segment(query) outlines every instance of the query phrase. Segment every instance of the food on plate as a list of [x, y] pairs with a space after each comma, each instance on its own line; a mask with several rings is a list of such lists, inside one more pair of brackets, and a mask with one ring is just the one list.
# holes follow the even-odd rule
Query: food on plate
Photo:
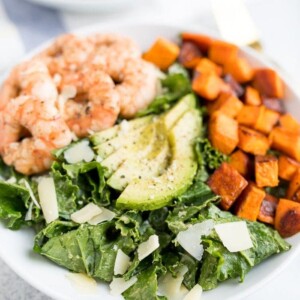
[[199, 299], [203, 291], [216, 288], [220, 283], [229, 279], [243, 280], [252, 268], [270, 256], [290, 250], [290, 245], [283, 239], [300, 232], [300, 123], [284, 109], [284, 85], [276, 72], [266, 68], [255, 69], [235, 45], [200, 34], [183, 32], [179, 44], [160, 37], [143, 53], [132, 39], [114, 34], [95, 34], [87, 36], [64, 35], [30, 60], [14, 68], [0, 90], [0, 217], [8, 228], [16, 230], [26, 226], [35, 229], [34, 251], [72, 272], [83, 275], [109, 283], [111, 295], [121, 295], [128, 300], [151, 299]]

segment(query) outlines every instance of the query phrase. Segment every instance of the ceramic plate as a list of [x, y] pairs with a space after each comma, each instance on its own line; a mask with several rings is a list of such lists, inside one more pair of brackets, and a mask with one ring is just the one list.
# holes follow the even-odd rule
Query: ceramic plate
[[[5, 262], [20, 276], [33, 286], [51, 297], [61, 300], [94, 300], [99, 299], [112, 300], [123, 299], [120, 297], [112, 297], [109, 293], [108, 285], [99, 282], [96, 294], [82, 294], [77, 291], [66, 276], [68, 271], [54, 264], [32, 251], [34, 233], [28, 229], [21, 230], [16, 232], [8, 230], [0, 223], [0, 255]], [[242, 299], [253, 292], [270, 280], [284, 268], [300, 251], [300, 234], [299, 234], [287, 240], [294, 246], [289, 252], [278, 255], [269, 259], [253, 269], [246, 277], [244, 283], [240, 284], [236, 281], [229, 281], [220, 285], [217, 289], [204, 293], [202, 300], [213, 300], [228, 299], [235, 300]], [[201, 33], [209, 33], [204, 28], [192, 28], [161, 25], [133, 24], [116, 24], [108, 26], [100, 25], [86, 28], [77, 32], [84, 35], [94, 32], [114, 32], [130, 36], [138, 42], [143, 49], [147, 49], [154, 41], [157, 37], [162, 36], [169, 39], [176, 40], [179, 33], [185, 30], [190, 30]], [[292, 112], [300, 120], [300, 97], [295, 92], [288, 79], [278, 70], [285, 83], [286, 87], [286, 104], [287, 110]], [[253, 50], [245, 48], [241, 50], [249, 60], [253, 66], [266, 66], [273, 67], [266, 60]], [[46, 46], [42, 46], [28, 56], [40, 50]]]

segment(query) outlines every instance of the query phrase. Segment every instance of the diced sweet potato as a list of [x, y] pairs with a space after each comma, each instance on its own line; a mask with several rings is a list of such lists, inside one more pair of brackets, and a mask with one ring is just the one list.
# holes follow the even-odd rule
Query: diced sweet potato
[[260, 106], [259, 109], [259, 113], [257, 117], [257, 119], [255, 123], [254, 128], [255, 129], [266, 134], [270, 133], [274, 126], [275, 126], [279, 119], [280, 115], [279, 113], [272, 110], [268, 109], [264, 106]]
[[281, 236], [286, 238], [291, 236], [299, 232], [300, 230], [300, 203], [285, 199], [280, 199], [276, 210], [275, 221], [275, 228], [279, 233]]
[[248, 183], [233, 167], [226, 163], [222, 163], [222, 164], [210, 177], [207, 183], [210, 187], [214, 193], [221, 196], [221, 202], [220, 204], [223, 209], [228, 210], [232, 205], [247, 185]]
[[227, 73], [231, 74], [236, 81], [240, 83], [244, 83], [248, 82], [252, 80], [254, 74], [253, 70], [250, 65], [245, 58], [235, 57], [231, 60], [227, 61], [225, 65], [224, 66], [224, 72]]
[[249, 183], [248, 185], [243, 191], [237, 200], [235, 204], [235, 211], [236, 215], [242, 218], [253, 221], [256, 221], [259, 214], [261, 205], [266, 193], [265, 192], [265, 191], [259, 188], [253, 183]]
[[215, 74], [211, 73], [207, 73], [209, 74], [200, 74], [193, 79], [192, 86], [193, 91], [194, 91], [200, 96], [208, 100], [215, 100], [218, 96], [221, 90], [223, 83], [222, 79]]
[[148, 61], [151, 62], [161, 69], [166, 70], [170, 65], [174, 63], [178, 56], [180, 51], [179, 47], [174, 43], [163, 38], [158, 38], [154, 44], [152, 45], [150, 49], [143, 54], [143, 58]]
[[300, 169], [300, 163], [289, 157], [284, 155], [280, 155], [278, 164], [279, 166], [279, 177], [285, 180], [290, 181], [298, 169]]
[[214, 40], [211, 45], [208, 52], [208, 57], [213, 61], [218, 64], [223, 65], [237, 57], [238, 52], [238, 48], [237, 46], [230, 43], [218, 40]]
[[253, 170], [253, 167], [252, 162], [250, 158], [247, 154], [240, 150], [238, 150], [233, 153], [230, 156], [229, 164], [235, 168], [241, 175], [247, 178], [248, 176], [249, 178]]
[[201, 74], [212, 73], [218, 75], [216, 76], [220, 76], [222, 73], [222, 68], [210, 60], [206, 58], [203, 58], [199, 60], [195, 68], [195, 71]]
[[209, 137], [212, 144], [215, 148], [224, 153], [228, 155], [234, 150], [238, 143], [238, 126], [237, 122], [233, 119], [220, 112], [215, 112], [211, 117], [209, 123]]
[[244, 151], [255, 155], [265, 155], [267, 151], [269, 148], [269, 142], [266, 136], [256, 131], [243, 126], [239, 126], [239, 131], [238, 129], [239, 136], [239, 140], [238, 147]]
[[250, 86], [247, 86], [245, 92], [245, 97], [244, 95], [245, 100], [245, 104], [250, 105], [257, 106], [261, 105], [261, 101], [262, 102], [258, 91]]
[[296, 132], [300, 132], [300, 124], [291, 114], [287, 113], [283, 115], [281, 115], [279, 120], [280, 126], [288, 130]]
[[297, 193], [300, 187], [300, 169], [297, 169], [291, 180], [289, 184], [289, 186], [286, 193], [286, 198], [299, 202], [300, 202], [299, 193]]
[[257, 219], [262, 222], [273, 225], [275, 220], [275, 217], [276, 209], [279, 201], [280, 200], [275, 197], [271, 195], [267, 194], [266, 194], [263, 200], [261, 205], [259, 214]]
[[270, 144], [271, 144], [271, 148], [281, 151], [287, 155], [295, 159], [300, 162], [300, 134], [296, 132], [292, 132], [284, 128], [280, 127], [274, 127], [269, 136]]
[[197, 64], [198, 64], [202, 57], [203, 56], [200, 50], [195, 43], [191, 42], [183, 42], [180, 48], [180, 51], [178, 59], [179, 63], [181, 63], [184, 67], [189, 68], [195, 68]]
[[276, 111], [280, 113], [284, 113], [285, 111], [283, 103], [283, 101], [279, 99], [275, 98], [270, 98], [263, 96], [262, 97], [262, 104], [266, 107], [271, 110]]
[[255, 175], [256, 183], [258, 187], [272, 187], [277, 186], [279, 182], [278, 179], [278, 160], [275, 156], [269, 155], [259, 155], [255, 157]]
[[195, 43], [204, 54], [206, 54], [213, 41], [214, 40], [210, 37], [205, 35], [188, 32], [183, 32], [181, 35], [183, 41], [189, 41]]
[[260, 93], [268, 97], [281, 98], [285, 97], [284, 96], [284, 86], [282, 81], [278, 75], [274, 70], [266, 68], [261, 68], [263, 69], [256, 69], [255, 72], [254, 76], [253, 85]]
[[207, 107], [209, 115], [215, 112], [216, 111], [220, 111], [228, 116], [233, 118], [237, 116], [238, 112], [240, 111], [243, 106], [243, 103], [235, 96], [231, 94], [227, 93], [221, 92], [219, 96], [215, 101], [208, 103]]
[[260, 110], [260, 108], [256, 106], [244, 105], [239, 112], [237, 116], [237, 121], [239, 124], [251, 127], [255, 127], [254, 126], [258, 118]]

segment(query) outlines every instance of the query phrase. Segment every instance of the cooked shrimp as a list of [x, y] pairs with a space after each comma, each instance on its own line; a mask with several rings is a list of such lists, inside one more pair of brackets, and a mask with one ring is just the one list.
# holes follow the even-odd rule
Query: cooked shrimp
[[120, 109], [119, 95], [115, 89], [114, 83], [110, 76], [100, 70], [96, 70], [86, 74], [84, 78], [84, 89], [86, 92], [86, 101], [81, 101], [67, 100], [65, 107], [65, 119], [70, 129], [79, 137], [87, 136], [92, 131], [98, 131], [113, 126], [117, 119]]
[[[0, 130], [1, 134], [0, 147], [0, 152], [6, 165], [13, 165], [17, 171], [27, 175], [43, 172], [49, 169], [53, 160], [51, 152], [52, 150], [63, 147], [69, 144], [72, 139], [72, 135], [68, 127], [53, 104], [33, 96], [20, 96], [9, 101], [4, 109], [0, 113]], [[24, 128], [31, 133], [30, 137], [23, 137]]]

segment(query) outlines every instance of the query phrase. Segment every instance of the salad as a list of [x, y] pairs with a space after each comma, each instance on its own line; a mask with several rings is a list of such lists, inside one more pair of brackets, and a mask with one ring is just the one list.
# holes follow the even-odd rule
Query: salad
[[[78, 137], [61, 146], [49, 148], [49, 159], [37, 169], [14, 162], [8, 164], [8, 155], [3, 146], [0, 168], [0, 217], [9, 229], [17, 230], [30, 226], [37, 233], [33, 242], [34, 251], [74, 273], [79, 273], [109, 284], [113, 295], [121, 295], [126, 299], [200, 299], [202, 291], [214, 289], [225, 280], [233, 279], [242, 282], [251, 269], [269, 257], [290, 250], [290, 245], [283, 239], [300, 231], [298, 194], [299, 184], [299, 123], [283, 109], [284, 87], [278, 75], [271, 69], [255, 69], [239, 54], [237, 46], [202, 35], [186, 32], [181, 34], [181, 45], [160, 38], [139, 58], [135, 57], [135, 45], [130, 42], [131, 51], [125, 59], [139, 66], [147, 78], [138, 82], [135, 91], [140, 91], [146, 85], [159, 86], [154, 96], [143, 98], [143, 105], [132, 103], [136, 110], [129, 109], [124, 97], [109, 112], [110, 124], [102, 128], [103, 123], [90, 122], [94, 128], [86, 128], [72, 115], [59, 120], [64, 126]], [[87, 110], [88, 104], [77, 99], [79, 88], [61, 83], [69, 77], [57, 83], [58, 99], [63, 95]], [[92, 85], [83, 88], [91, 100], [97, 89]], [[19, 138], [18, 144], [30, 137], [26, 134]], [[32, 94], [37, 90], [26, 86], [27, 93]], [[90, 51], [85, 46], [80, 54]], [[55, 76], [49, 72], [45, 80]], [[102, 82], [96, 81], [95, 87], [101, 86]], [[140, 92], [136, 92], [132, 98], [136, 99]], [[161, 72], [153, 72], [153, 66]]]

